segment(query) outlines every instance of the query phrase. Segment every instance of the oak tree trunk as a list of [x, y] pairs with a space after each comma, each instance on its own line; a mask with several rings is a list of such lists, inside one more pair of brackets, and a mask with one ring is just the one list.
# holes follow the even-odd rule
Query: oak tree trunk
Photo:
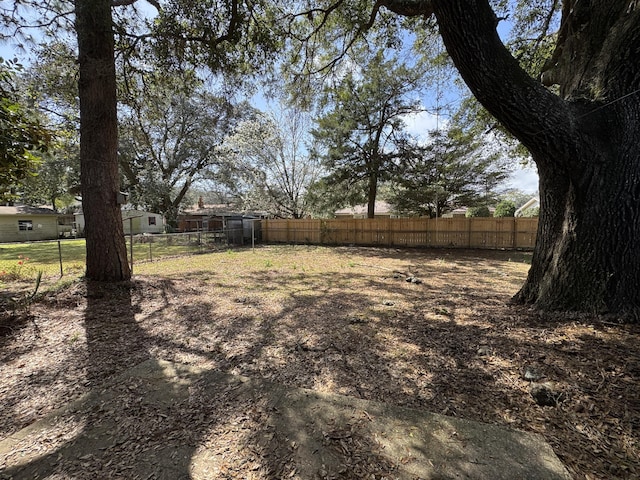
[[640, 306], [640, 129], [640, 64], [637, 60], [640, 49], [640, 7], [623, 0], [566, 1], [557, 50], [550, 64], [546, 82], [560, 85], [560, 95], [554, 94], [524, 72], [502, 44], [496, 32], [497, 19], [486, 0], [434, 0], [430, 5], [435, 13], [447, 50], [465, 81], [479, 101], [515, 136], [529, 149], [539, 171], [541, 203], [538, 237], [528, 278], [515, 300], [549, 310], [631, 313], [637, 316]]
[[127, 255], [120, 206], [118, 202], [119, 183], [117, 149], [117, 114], [116, 79], [114, 57], [114, 43], [110, 0], [75, 0], [76, 28], [78, 43], [80, 119], [80, 150], [82, 205], [85, 219], [86, 251], [86, 277], [93, 280], [110, 281], [128, 280], [131, 276]]

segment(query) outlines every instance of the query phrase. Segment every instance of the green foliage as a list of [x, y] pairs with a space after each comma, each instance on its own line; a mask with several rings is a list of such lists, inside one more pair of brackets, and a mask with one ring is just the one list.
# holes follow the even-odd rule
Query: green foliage
[[25, 272], [28, 276], [31, 269], [28, 265], [30, 258], [21, 254], [17, 256], [18, 260], [8, 264], [8, 265], [5, 264], [0, 271], [0, 282], [9, 282], [21, 279], [25, 274]]
[[34, 52], [35, 60], [24, 72], [21, 86], [29, 103], [35, 106], [42, 114], [49, 127], [54, 131], [48, 151], [43, 155], [34, 175], [27, 178], [20, 189], [20, 199], [23, 203], [37, 205], [45, 204], [56, 210], [65, 210], [75, 202], [75, 197], [80, 191], [79, 127], [77, 89], [78, 66], [76, 60], [76, 54], [71, 46], [58, 40], [52, 43], [39, 45]]
[[123, 189], [130, 193], [129, 201], [132, 205], [165, 215], [169, 227], [176, 227], [177, 215], [194, 182], [205, 177], [209, 169], [219, 162], [223, 152], [223, 142], [239, 121], [254, 111], [245, 104], [236, 105], [221, 95], [212, 94], [193, 74], [186, 74], [180, 78], [168, 77], [158, 74], [141, 74], [129, 80], [125, 98], [127, 103], [123, 110], [120, 123], [120, 165], [123, 176]]
[[538, 217], [539, 215], [539, 207], [530, 207], [521, 211], [519, 216], [522, 217]]
[[65, 156], [64, 149], [54, 146], [51, 151], [42, 156], [42, 161], [34, 175], [26, 179], [21, 189], [21, 201], [26, 204], [37, 205], [48, 205], [55, 211], [64, 210], [75, 202], [75, 197], [69, 193], [75, 183], [75, 176], [78, 160], [77, 156], [69, 157]]
[[533, 197], [538, 195], [536, 194], [527, 193], [523, 191], [516, 189], [509, 189], [504, 192], [500, 197], [500, 201], [509, 201], [514, 203], [516, 209], [521, 207]]
[[382, 49], [372, 54], [364, 52], [360, 61], [360, 70], [348, 73], [324, 93], [323, 103], [329, 107], [317, 120], [317, 128], [313, 130], [315, 152], [329, 172], [328, 183], [338, 183], [347, 182], [351, 189], [359, 188], [369, 203], [375, 202], [379, 182], [390, 179], [396, 170], [399, 163], [412, 154], [413, 145], [405, 130], [405, 116], [421, 111], [421, 106], [417, 100], [409, 99], [411, 94], [416, 95], [420, 85], [421, 73], [420, 68], [410, 66], [393, 57], [387, 59]]
[[27, 178], [34, 174], [40, 161], [40, 157], [49, 147], [51, 139], [51, 133], [40, 122], [36, 114], [25, 106], [16, 88], [17, 76], [22, 69], [15, 59], [11, 61], [5, 61], [0, 58], [0, 200], [5, 200], [14, 196], [16, 187]]
[[516, 209], [514, 202], [508, 200], [504, 200], [497, 204], [493, 217], [514, 217]]
[[486, 217], [491, 217], [491, 213], [488, 207], [486, 206], [478, 206], [474, 207], [470, 207], [467, 211], [465, 215], [467, 218]]
[[330, 218], [334, 217], [334, 212], [339, 209], [344, 207], [357, 205], [366, 202], [366, 198], [364, 186], [357, 186], [353, 187], [349, 181], [334, 181], [329, 178], [322, 178], [310, 185], [306, 193], [305, 200], [308, 206], [309, 211], [314, 218]]
[[492, 203], [496, 198], [495, 187], [508, 176], [508, 170], [499, 156], [487, 152], [482, 142], [474, 135], [465, 133], [458, 128], [452, 127], [447, 132], [435, 131], [431, 133], [431, 142], [415, 151], [416, 155], [408, 159], [400, 170], [401, 174], [394, 177], [392, 184], [392, 194], [388, 200], [399, 211], [405, 214], [435, 217], [440, 215], [444, 212], [458, 207]]
[[512, 1], [510, 6], [512, 21], [512, 27], [509, 40], [507, 44], [524, 69], [533, 77], [538, 77], [545, 68], [545, 64], [552, 56], [557, 38], [557, 32], [559, 28], [562, 3], [555, 0], [538, 0], [534, 2], [526, 0]]
[[[79, 122], [78, 101], [78, 67], [76, 47], [60, 40], [56, 40], [50, 43], [39, 44], [32, 52], [34, 60], [25, 72], [24, 79], [26, 94], [31, 102], [37, 105], [40, 110], [46, 112], [49, 123], [55, 125], [56, 130], [65, 132], [65, 135], [70, 137], [73, 132], [78, 137]], [[79, 139], [75, 139], [75, 143], [79, 144]]]
[[223, 73], [229, 80], [232, 76], [234, 88], [246, 81], [248, 75], [270, 69], [274, 65], [277, 54], [281, 51], [284, 45], [282, 5], [270, 0], [219, 2], [215, 0], [169, 0], [162, 3], [162, 7], [151, 25], [151, 34], [154, 39], [152, 46], [154, 53], [161, 59], [163, 69], [180, 73], [186, 68], [199, 68], [206, 67], [215, 73]]

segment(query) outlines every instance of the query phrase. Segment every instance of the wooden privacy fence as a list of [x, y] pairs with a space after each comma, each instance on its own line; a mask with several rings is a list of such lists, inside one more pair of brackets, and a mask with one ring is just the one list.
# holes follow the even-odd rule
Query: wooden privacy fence
[[422, 218], [364, 219], [332, 219], [328, 220], [314, 219], [271, 219], [262, 221], [262, 241], [273, 243], [318, 244], [343, 245], [348, 244], [363, 245], [419, 247], [479, 248], [488, 249], [532, 249], [535, 244], [538, 218], [440, 218], [436, 219]]

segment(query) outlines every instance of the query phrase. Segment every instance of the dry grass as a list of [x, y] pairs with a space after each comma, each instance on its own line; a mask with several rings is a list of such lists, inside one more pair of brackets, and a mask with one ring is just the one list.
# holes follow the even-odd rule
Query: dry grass
[[[203, 366], [241, 375], [266, 378], [283, 384], [370, 399], [542, 433], [576, 478], [583, 479], [639, 478], [640, 474], [639, 326], [609, 324], [594, 317], [545, 315], [507, 304], [527, 275], [529, 254], [513, 252], [294, 247], [260, 247], [256, 251], [222, 252], [136, 266], [136, 280], [130, 285], [101, 286], [74, 282], [33, 307], [34, 321], [19, 319], [5, 320], [1, 338], [0, 439], [29, 424], [51, 410], [104, 383], [127, 368], [150, 357]], [[534, 402], [523, 374], [528, 367], [537, 371], [560, 393], [558, 405], [543, 407]], [[407, 277], [415, 277], [423, 283], [406, 282]]]

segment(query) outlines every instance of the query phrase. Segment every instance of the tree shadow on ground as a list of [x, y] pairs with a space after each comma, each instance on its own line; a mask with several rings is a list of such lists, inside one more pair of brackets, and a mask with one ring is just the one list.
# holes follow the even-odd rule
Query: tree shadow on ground
[[[56, 475], [104, 478], [158, 478], [175, 479], [190, 478], [189, 469], [192, 456], [202, 432], [201, 426], [190, 417], [189, 392], [184, 384], [166, 379], [161, 374], [152, 379], [154, 391], [163, 393], [161, 401], [142, 394], [145, 387], [141, 378], [131, 377], [117, 377], [125, 370], [150, 358], [148, 347], [150, 342], [135, 320], [137, 309], [130, 295], [136, 289], [133, 283], [103, 284], [87, 281], [86, 286], [87, 304], [84, 317], [87, 350], [86, 365], [87, 379], [94, 389], [85, 402], [78, 402], [60, 413], [53, 421], [54, 435], [47, 430], [25, 448], [27, 452], [17, 465], [4, 470], [3, 475], [15, 479], [30, 479], [50, 475]], [[43, 456], [37, 454], [44, 444], [49, 446], [49, 452]], [[172, 441], [167, 443], [169, 433]], [[51, 452], [51, 443], [56, 446]]]
[[[357, 274], [332, 275], [330, 289], [326, 278], [314, 292], [306, 288], [291, 289], [292, 280], [253, 273], [256, 283], [281, 282], [291, 290], [278, 314], [263, 321], [271, 322], [267, 339], [256, 335], [256, 326], [246, 317], [232, 329], [218, 331], [219, 352], [225, 352], [224, 343], [234, 344], [234, 337], [249, 337], [253, 347], [232, 358], [224, 367], [249, 376], [263, 376], [282, 383], [331, 390], [339, 393], [520, 428], [544, 434], [561, 456], [579, 470], [580, 464], [597, 465], [611, 478], [631, 478], [636, 471], [637, 439], [633, 441], [634, 419], [640, 412], [638, 402], [630, 400], [628, 394], [609, 396], [601, 386], [602, 376], [599, 358], [610, 358], [619, 368], [616, 377], [604, 372], [614, 385], [611, 392], [622, 389], [628, 393], [638, 382], [637, 349], [628, 338], [637, 338], [638, 330], [633, 326], [606, 325], [594, 317], [566, 318], [550, 315], [540, 315], [523, 308], [505, 308], [504, 301], [478, 302], [483, 296], [474, 289], [461, 292], [454, 307], [440, 311], [441, 300], [419, 303], [418, 298], [439, 295], [427, 285], [411, 286], [388, 279], [363, 276], [356, 284], [378, 285], [383, 293], [376, 303], [371, 297], [348, 289]], [[554, 407], [538, 406], [529, 391], [531, 383], [522, 376], [529, 365], [538, 368], [542, 374], [540, 381], [552, 381], [559, 389], [561, 401]], [[592, 322], [609, 333], [600, 342], [571, 341]], [[400, 302], [387, 308], [379, 301], [391, 297], [410, 298], [409, 307]], [[464, 311], [469, 305], [475, 305], [475, 312]], [[301, 317], [295, 314], [303, 306], [305, 315]], [[492, 293], [484, 288], [484, 295], [491, 297]], [[392, 344], [399, 348], [393, 351], [387, 347]]]
[[[612, 399], [606, 396], [638, 384], [637, 349], [624, 335], [637, 339], [638, 331], [630, 327], [601, 327], [597, 343], [592, 335], [576, 335], [590, 319], [553, 319], [538, 317], [525, 309], [505, 308], [506, 296], [488, 284], [460, 288], [452, 278], [444, 289], [427, 277], [419, 286], [375, 269], [366, 272], [314, 273], [260, 271], [237, 275], [237, 284], [203, 280], [199, 271], [175, 281], [143, 280], [121, 290], [87, 292], [86, 331], [88, 350], [87, 373], [94, 387], [100, 389], [125, 369], [151, 357], [195, 365], [299, 387], [507, 425], [542, 433], [579, 474], [581, 465], [601, 456], [599, 474], [614, 478], [632, 478], [632, 460], [616, 460], [621, 455], [631, 458], [637, 450], [629, 418], [640, 416], [639, 406], [627, 397]], [[120, 425], [126, 442], [112, 445], [110, 452], [122, 475], [158, 456], [171, 455], [160, 446], [174, 435], [184, 446], [172, 475], [192, 475], [193, 459], [214, 451], [230, 478], [255, 466], [267, 479], [287, 472], [296, 451], [288, 441], [296, 438], [296, 428], [274, 432], [270, 424], [277, 415], [261, 396], [236, 398], [233, 384], [222, 388], [218, 395], [208, 390], [206, 383], [182, 384], [160, 378], [154, 389], [169, 392], [172, 403], [157, 409], [149, 405], [136, 381], [121, 383], [115, 391], [123, 403], [122, 411], [110, 412], [99, 409], [77, 415], [76, 427], [87, 433], [94, 419]], [[533, 402], [521, 373], [528, 364], [537, 364], [545, 379], [556, 381], [568, 395], [557, 407], [540, 407]], [[389, 460], [355, 433], [352, 446], [328, 438], [324, 440], [345, 454], [337, 459], [351, 473], [358, 442], [374, 454], [365, 463]], [[116, 469], [103, 455], [82, 460], [101, 474]], [[618, 427], [627, 432], [628, 449], [606, 438]], [[616, 352], [606, 357], [614, 371], [598, 365], [599, 351]], [[72, 448], [74, 436], [58, 449]], [[607, 418], [615, 423], [596, 431]], [[601, 385], [601, 368], [608, 383]], [[420, 266], [419, 256], [411, 261]]]

